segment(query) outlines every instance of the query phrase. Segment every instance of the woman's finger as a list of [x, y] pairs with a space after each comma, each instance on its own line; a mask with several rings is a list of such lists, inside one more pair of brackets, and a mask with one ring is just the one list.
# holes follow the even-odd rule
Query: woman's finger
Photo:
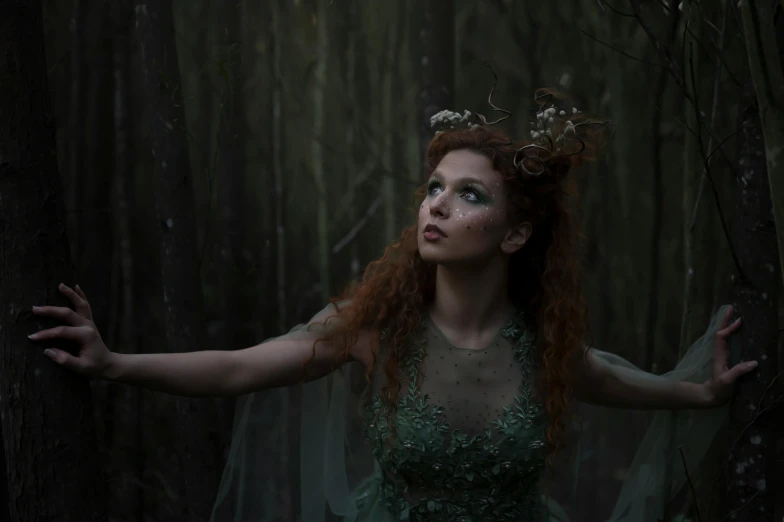
[[59, 286], [59, 290], [70, 299], [73, 304], [78, 308], [82, 308], [86, 305], [86, 301], [76, 292], [65, 284], [61, 283]]
[[754, 370], [758, 365], [757, 361], [750, 361], [746, 362], [739, 363], [730, 369], [725, 375], [725, 379], [730, 383], [734, 383], [737, 379], [746, 374]]
[[79, 285], [78, 284], [75, 286], [75, 290], [79, 295], [87, 304], [89, 307], [89, 303], [87, 299], [86, 295]]
[[727, 338], [739, 328], [743, 319], [739, 318], [729, 325], [716, 332], [718, 337], [722, 338]]
[[84, 293], [77, 285], [78, 291], [76, 291], [61, 283], [59, 287], [60, 291], [68, 297], [73, 304], [76, 311], [79, 315], [90, 321], [93, 320], [91, 309]]
[[73, 310], [67, 307], [49, 306], [33, 306], [32, 310], [34, 314], [56, 318], [73, 326], [81, 326], [85, 324], [86, 319], [78, 314]]
[[40, 341], [54, 339], [63, 339], [75, 341], [84, 344], [89, 340], [89, 336], [92, 331], [90, 328], [83, 326], [78, 326], [74, 327], [70, 326], [59, 326], [52, 328], [43, 330], [34, 333], [28, 336], [31, 340]]
[[65, 351], [56, 349], [47, 349], [42, 353], [58, 364], [72, 370], [78, 370], [80, 367], [80, 362], [78, 358]]

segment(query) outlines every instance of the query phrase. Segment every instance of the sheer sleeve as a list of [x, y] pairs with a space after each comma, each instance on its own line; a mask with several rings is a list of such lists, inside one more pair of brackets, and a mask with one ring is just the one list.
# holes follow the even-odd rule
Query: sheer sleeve
[[[271, 434], [280, 432], [278, 427], [285, 409], [299, 408], [301, 420], [300, 430], [290, 434], [289, 443], [296, 444], [299, 438], [300, 481], [292, 480], [288, 486], [298, 488], [295, 496], [297, 520], [311, 522], [324, 522], [327, 505], [331, 512], [352, 521], [357, 516], [352, 495], [362, 476], [367, 474], [359, 463], [368, 461], [361, 453], [356, 410], [362, 393], [350, 387], [361, 367], [358, 363], [349, 363], [338, 371], [302, 385], [302, 399], [296, 404], [286, 404], [289, 396], [285, 389], [271, 389], [243, 395], [237, 398], [231, 444], [213, 508], [211, 522], [246, 522], [287, 518], [288, 514], [281, 514], [283, 485], [276, 479], [275, 470], [280, 468], [279, 462], [291, 457], [279, 454], [280, 442]], [[338, 325], [335, 306], [330, 304], [313, 316], [308, 322], [297, 325], [286, 334], [263, 341], [300, 339], [313, 342]], [[348, 301], [337, 303], [341, 309]]]
[[[669, 411], [633, 412], [636, 417], [633, 422], [629, 412], [592, 406], [581, 408], [580, 417], [583, 423], [591, 427], [580, 435], [580, 439], [597, 426], [610, 427], [608, 431], [600, 434], [620, 444], [621, 438], [634, 435], [629, 425], [643, 417], [650, 421], [648, 427], [637, 445], [618, 492], [608, 522], [653, 522], [662, 519], [666, 503], [686, 485], [686, 469], [694, 480], [698, 477], [710, 446], [723, 427], [728, 413], [728, 406], [709, 409]], [[626, 375], [640, 380], [705, 382], [711, 375], [715, 335], [727, 310], [726, 305], [714, 314], [705, 333], [693, 343], [673, 370], [661, 375], [655, 375], [641, 370], [620, 356], [600, 350], [594, 350], [603, 362], [622, 368]], [[557, 470], [561, 477], [559, 488], [573, 490], [586, 487], [592, 490], [597, 486], [586, 482], [591, 479], [590, 470], [576, 471], [595, 456], [595, 449], [589, 444], [578, 443], [578, 449]], [[550, 499], [552, 520], [568, 520], [566, 505]], [[739, 348], [730, 342], [730, 360], [737, 359]], [[610, 422], [594, 422], [603, 413]]]
[[[728, 411], [727, 407], [699, 410], [645, 412], [581, 406], [578, 415], [582, 422], [582, 429], [556, 463], [553, 481], [541, 481], [552, 486], [541, 491], [550, 510], [550, 521], [606, 520], [610, 522], [654, 522], [663, 517], [665, 503], [683, 488], [686, 480], [681, 448], [692, 480], [698, 476], [712, 441], [722, 430]], [[345, 522], [392, 522], [391, 515], [381, 507], [377, 466], [368, 445], [362, 439], [363, 427], [358, 405], [366, 396], [363, 368], [354, 362], [327, 376], [303, 385], [301, 402], [291, 406], [300, 407], [301, 429], [290, 437], [293, 444], [299, 434], [299, 481], [291, 481], [290, 487], [297, 487], [296, 519], [300, 522], [326, 522], [328, 511]], [[241, 396], [237, 402], [232, 441], [210, 522], [242, 522], [272, 520], [280, 516], [280, 484], [276, 483], [269, 469], [281, 459], [275, 442], [270, 440], [270, 431], [281, 421], [282, 390], [270, 390]], [[602, 361], [622, 368], [638, 379], [703, 382], [710, 376], [714, 337], [725, 311], [724, 306], [713, 317], [705, 333], [693, 343], [673, 370], [663, 375], [655, 375], [642, 371], [625, 359], [608, 352], [595, 350]], [[596, 480], [602, 454], [596, 449], [596, 441], [601, 441], [620, 455], [620, 446], [635, 446], [623, 466], [623, 477], [613, 478], [611, 488]], [[335, 312], [330, 304], [304, 324], [298, 325], [280, 338], [316, 339], [337, 322], [320, 323]], [[604, 497], [601, 512], [585, 516], [586, 505], [578, 497], [594, 499], [600, 492]], [[635, 423], [639, 426], [643, 417], [648, 426], [639, 437], [629, 428]], [[731, 343], [731, 359], [737, 359], [738, 347]]]

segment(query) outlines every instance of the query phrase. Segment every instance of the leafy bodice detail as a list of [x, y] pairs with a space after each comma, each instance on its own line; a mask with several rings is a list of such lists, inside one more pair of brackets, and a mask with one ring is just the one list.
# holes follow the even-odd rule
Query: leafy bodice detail
[[[394, 438], [388, 421], [389, 409], [377, 393], [369, 399], [367, 408], [364, 436], [371, 445], [380, 470], [369, 484], [366, 492], [357, 496], [360, 510], [363, 500], [379, 495], [386, 507], [397, 519], [421, 522], [487, 522], [537, 520], [544, 514], [538, 491], [538, 482], [544, 467], [546, 418], [544, 408], [532, 386], [535, 368], [534, 337], [518, 311], [498, 333], [507, 341], [499, 349], [511, 349], [522, 378], [514, 395], [495, 418], [474, 435], [450, 425], [445, 414], [450, 406], [433, 403], [428, 393], [422, 393], [419, 373], [428, 354], [428, 342], [411, 342], [412, 351], [406, 365], [400, 369], [403, 387], [398, 395], [397, 411], [391, 416], [397, 434]], [[489, 387], [481, 387], [484, 396], [497, 391]], [[427, 339], [428, 323], [423, 321], [421, 327]]]

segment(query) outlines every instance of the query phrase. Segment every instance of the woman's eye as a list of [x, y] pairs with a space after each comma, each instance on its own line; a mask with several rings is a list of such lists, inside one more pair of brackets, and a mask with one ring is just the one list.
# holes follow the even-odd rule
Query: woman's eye
[[[482, 199], [479, 193], [475, 190], [471, 188], [466, 188], [460, 193], [461, 197], [467, 194], [471, 194], [471, 197], [463, 197], [467, 200], [473, 202], [480, 202]], [[435, 194], [436, 190], [441, 188], [440, 183], [433, 183], [429, 185], [427, 191], [428, 195], [431, 195]]]
[[479, 201], [480, 199], [479, 195], [478, 194], [475, 190], [471, 189], [467, 189], [462, 193], [465, 194], [471, 194], [475, 197], [473, 199], [469, 199], [469, 201]]

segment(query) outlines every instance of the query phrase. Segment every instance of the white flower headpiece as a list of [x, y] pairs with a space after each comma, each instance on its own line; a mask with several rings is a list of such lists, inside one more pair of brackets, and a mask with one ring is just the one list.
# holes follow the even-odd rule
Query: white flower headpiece
[[[554, 155], [567, 157], [579, 154], [585, 149], [585, 142], [579, 136], [578, 128], [587, 125], [608, 125], [610, 120], [600, 121], [586, 120], [582, 114], [576, 107], [572, 107], [570, 115], [565, 109], [559, 109], [552, 100], [554, 95], [548, 92], [536, 96], [535, 101], [541, 108], [536, 114], [536, 122], [531, 122], [530, 138], [533, 142], [516, 150], [513, 163], [521, 171], [530, 176], [539, 176], [547, 170], [546, 161]], [[442, 132], [459, 128], [471, 128], [481, 125], [492, 125], [497, 124], [511, 117], [512, 113], [493, 105], [492, 96], [496, 89], [497, 77], [491, 68], [494, 78], [494, 84], [487, 101], [494, 110], [505, 114], [495, 121], [490, 122], [481, 114], [474, 114], [467, 110], [462, 114], [448, 110], [441, 110], [430, 118], [431, 127], [436, 128], [436, 135]]]

